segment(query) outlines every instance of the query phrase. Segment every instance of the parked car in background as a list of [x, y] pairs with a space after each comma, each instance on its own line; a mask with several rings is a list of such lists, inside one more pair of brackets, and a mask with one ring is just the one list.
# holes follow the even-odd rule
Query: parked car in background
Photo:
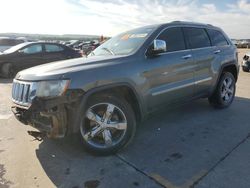
[[237, 45], [238, 48], [250, 48], [250, 41], [246, 40], [242, 40], [244, 41], [240, 41]]
[[242, 66], [242, 70], [245, 72], [249, 72], [250, 70], [250, 53], [249, 53], [245, 54], [245, 56], [243, 58]]
[[201, 98], [208, 98], [210, 104], [217, 108], [228, 108], [234, 100], [239, 67], [237, 56], [237, 49], [225, 33], [219, 28], [211, 25], [183, 22], [172, 22], [170, 23], [150, 26], [139, 28], [117, 35], [94, 50], [88, 58], [68, 60], [35, 67], [19, 72], [13, 81], [12, 98], [15, 106], [12, 108], [16, 118], [25, 124], [31, 125], [45, 133], [51, 138], [61, 138], [74, 133], [78, 133], [83, 144], [88, 150], [100, 154], [109, 154], [117, 152], [128, 144], [135, 134], [137, 123], [143, 120], [146, 116], [163, 107], [184, 104], [188, 101]]
[[81, 48], [84, 54], [87, 55], [88, 55], [99, 46], [100, 46], [100, 43], [97, 41], [91, 41], [83, 43], [78, 47]]
[[82, 55], [80, 51], [74, 50], [66, 46], [59, 44], [55, 43], [41, 42], [27, 42], [15, 46], [9, 49], [4, 51], [0, 56], [0, 76], [7, 78], [9, 78], [14, 77], [17, 72], [21, 70], [42, 64], [50, 62], [68, 59], [82, 57]]
[[13, 46], [26, 42], [25, 41], [24, 39], [17, 39], [6, 37], [0, 37], [0, 52], [2, 52], [12, 47]]
[[71, 40], [67, 42], [66, 43], [65, 45], [71, 48], [73, 48], [82, 42], [79, 40]]

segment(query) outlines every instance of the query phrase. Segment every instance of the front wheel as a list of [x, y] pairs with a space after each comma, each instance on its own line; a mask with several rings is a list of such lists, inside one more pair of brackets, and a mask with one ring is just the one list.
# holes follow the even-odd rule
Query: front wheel
[[7, 63], [3, 65], [1, 69], [2, 76], [5, 78], [14, 78], [15, 77], [15, 73], [14, 69], [10, 63]]
[[234, 76], [229, 72], [224, 72], [226, 73], [223, 73], [218, 84], [216, 89], [214, 93], [209, 99], [210, 104], [217, 108], [226, 108], [230, 106], [234, 99], [235, 95], [236, 88], [236, 84]]
[[123, 98], [119, 98], [115, 96], [95, 96], [90, 99], [86, 107], [82, 116], [80, 127], [81, 138], [84, 145], [88, 150], [96, 154], [102, 155], [106, 155], [115, 153], [127, 145], [134, 136], [136, 129], [136, 125], [135, 116], [133, 111], [131, 107]]

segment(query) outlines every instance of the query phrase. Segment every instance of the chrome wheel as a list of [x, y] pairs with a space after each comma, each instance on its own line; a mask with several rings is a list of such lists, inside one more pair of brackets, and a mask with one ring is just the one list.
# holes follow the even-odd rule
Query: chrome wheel
[[88, 108], [85, 114], [85, 116], [82, 120], [80, 130], [81, 130], [81, 134], [84, 140], [90, 145], [95, 148], [109, 148], [114, 146], [118, 144], [124, 138], [127, 128], [127, 120], [125, 115], [123, 111], [118, 107], [110, 103], [98, 103]]
[[233, 81], [232, 78], [228, 77], [226, 77], [223, 82], [221, 89], [221, 97], [224, 102], [230, 102], [234, 96], [234, 94], [235, 86]]

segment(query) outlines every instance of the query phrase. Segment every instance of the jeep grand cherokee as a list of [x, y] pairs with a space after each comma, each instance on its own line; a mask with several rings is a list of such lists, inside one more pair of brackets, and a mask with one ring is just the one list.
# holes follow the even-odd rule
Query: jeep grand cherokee
[[32, 68], [19, 72], [14, 79], [12, 94], [14, 104], [13, 111], [16, 117], [25, 124], [29, 124], [53, 138], [59, 138], [79, 132], [83, 144], [88, 150], [100, 154], [108, 154], [116, 152], [128, 144], [135, 134], [137, 124], [141, 121], [150, 113], [163, 106], [169, 106], [200, 98], [207, 98], [212, 105], [218, 108], [226, 108], [232, 103], [234, 99], [239, 67], [237, 60], [236, 48], [224, 32], [219, 28], [211, 25], [183, 22], [173, 22], [165, 24], [148, 26], [126, 32], [112, 38], [100, 46], [90, 54], [88, 58], [82, 58], [57, 62]]

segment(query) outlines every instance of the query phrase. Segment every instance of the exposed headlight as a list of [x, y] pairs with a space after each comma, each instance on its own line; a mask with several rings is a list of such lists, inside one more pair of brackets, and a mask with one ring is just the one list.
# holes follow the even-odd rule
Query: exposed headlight
[[38, 97], [54, 97], [63, 95], [68, 88], [69, 86], [70, 81], [68, 80], [55, 80], [51, 81], [45, 81], [37, 82], [37, 86], [36, 95]]

